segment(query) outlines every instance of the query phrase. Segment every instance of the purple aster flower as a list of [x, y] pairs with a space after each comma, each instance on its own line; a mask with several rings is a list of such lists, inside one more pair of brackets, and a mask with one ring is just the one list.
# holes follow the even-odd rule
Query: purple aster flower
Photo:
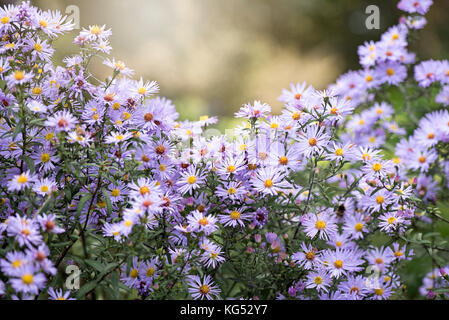
[[201, 299], [201, 300], [205, 298], [209, 300], [220, 297], [220, 290], [212, 281], [210, 275], [203, 276], [203, 279], [195, 275], [191, 275], [187, 277], [187, 281], [189, 288], [188, 290], [192, 297], [192, 298], [196, 300]]

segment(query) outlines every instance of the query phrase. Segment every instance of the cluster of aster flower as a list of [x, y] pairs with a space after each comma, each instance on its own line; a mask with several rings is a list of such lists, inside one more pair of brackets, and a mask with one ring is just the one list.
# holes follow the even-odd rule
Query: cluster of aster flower
[[[304, 83], [293, 84], [278, 98], [284, 105], [281, 115], [271, 115], [271, 106], [260, 101], [244, 104], [235, 115], [243, 123], [226, 135], [219, 134], [211, 127], [218, 118], [205, 116], [196, 121], [179, 121], [175, 107], [169, 99], [153, 96], [160, 90], [156, 81], [132, 80], [133, 71], [121, 61], [105, 57], [103, 63], [111, 69], [112, 76], [101, 82], [88, 69], [92, 60], [111, 51], [109, 40], [111, 30], [95, 25], [81, 31], [73, 42], [81, 47], [80, 53], [63, 59], [64, 66], [53, 66], [51, 41], [72, 27], [58, 12], [42, 11], [25, 3], [0, 9], [0, 98], [1, 104], [0, 149], [0, 219], [0, 295], [20, 299], [35, 298], [70, 299], [73, 294], [78, 298], [119, 298], [137, 295], [143, 299], [190, 298], [197, 299], [228, 298], [258, 299], [386, 299], [404, 290], [397, 270], [403, 261], [411, 259], [414, 253], [407, 240], [420, 208], [417, 196], [424, 200], [433, 199], [436, 190], [426, 173], [436, 159], [435, 142], [445, 141], [446, 129], [442, 123], [434, 133], [435, 143], [427, 141], [429, 123], [442, 115], [429, 115], [421, 121], [414, 137], [413, 150], [419, 148], [421, 154], [410, 156], [406, 142], [398, 143], [396, 158], [388, 161], [381, 149], [390, 136], [405, 136], [406, 132], [395, 122], [392, 104], [375, 100], [375, 90], [386, 84], [400, 84], [407, 76], [407, 65], [414, 63], [414, 56], [406, 51], [408, 30], [419, 23], [416, 15], [383, 34], [381, 43], [365, 45], [360, 52], [364, 71], [347, 73], [330, 90], [318, 91]], [[65, 290], [63, 265], [76, 264], [81, 271], [81, 288], [75, 293]], [[418, 1], [413, 10], [421, 14], [428, 10], [428, 1]], [[419, 170], [424, 175], [415, 181], [406, 169]], [[401, 1], [399, 6], [409, 12], [408, 1]], [[367, 104], [368, 110], [353, 113]]]
[[[420, 1], [401, 0], [397, 7], [410, 15], [400, 18], [399, 24], [387, 30], [378, 42], [370, 41], [359, 47], [358, 52], [363, 69], [356, 71], [350, 71], [339, 78], [336, 83], [330, 86], [337, 94], [354, 103], [354, 107], [358, 112], [347, 119], [344, 132], [341, 136], [343, 141], [355, 141], [365, 152], [378, 148], [391, 157], [391, 162], [398, 170], [395, 180], [415, 186], [413, 194], [425, 203], [414, 212], [417, 219], [433, 225], [437, 221], [447, 223], [448, 221], [430, 209], [431, 205], [445, 199], [443, 190], [447, 190], [449, 173], [446, 144], [449, 138], [449, 115], [447, 110], [441, 108], [448, 106], [448, 88], [449, 62], [445, 60], [439, 61], [433, 60], [419, 61], [413, 53], [407, 51], [409, 40], [416, 31], [424, 27], [426, 23], [424, 15], [432, 5], [432, 0]], [[395, 88], [403, 100], [399, 105], [408, 114], [400, 120], [401, 114], [392, 104], [397, 104], [389, 93], [394, 92]], [[447, 283], [434, 272], [434, 280], [443, 285]], [[425, 296], [424, 288], [430, 284], [426, 277], [420, 293]], [[422, 248], [429, 249], [429, 244], [424, 243]], [[445, 251], [440, 247], [436, 246], [436, 250]], [[407, 128], [401, 127], [398, 122], [404, 124]], [[445, 263], [443, 257], [440, 263]]]
[[[448, 292], [445, 290], [449, 282], [449, 275], [448, 277], [449, 266], [442, 268], [436, 268], [427, 274], [423, 279], [422, 285], [419, 289], [419, 291], [422, 296], [426, 296], [430, 299], [442, 298], [446, 300], [449, 296]], [[438, 292], [442, 289], [443, 291]]]

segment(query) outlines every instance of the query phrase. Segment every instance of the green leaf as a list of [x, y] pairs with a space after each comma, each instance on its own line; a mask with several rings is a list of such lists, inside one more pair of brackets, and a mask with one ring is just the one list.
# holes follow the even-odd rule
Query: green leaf
[[16, 137], [19, 133], [20, 132], [21, 132], [23, 125], [23, 121], [22, 118], [16, 126], [13, 132], [12, 139], [14, 141]]
[[77, 216], [79, 216], [84, 207], [88, 200], [90, 200], [92, 198], [92, 194], [88, 194], [83, 197], [82, 197], [78, 203], [77, 212]]
[[86, 259], [88, 260], [85, 260], [85, 264], [86, 263], [95, 269], [100, 272], [104, 270], [104, 265], [99, 262], [95, 260], [90, 259]]
[[23, 155], [23, 157], [22, 157], [31, 173], [32, 175], [35, 171], [35, 166], [34, 162], [30, 157]]
[[109, 193], [106, 189], [103, 188], [102, 191], [103, 196], [104, 196], [107, 208], [108, 215], [111, 215], [112, 213], [112, 206], [110, 198]]
[[85, 295], [97, 286], [97, 282], [98, 281], [94, 280], [87, 283], [80, 288], [77, 293], [77, 299], [81, 299], [84, 298]]

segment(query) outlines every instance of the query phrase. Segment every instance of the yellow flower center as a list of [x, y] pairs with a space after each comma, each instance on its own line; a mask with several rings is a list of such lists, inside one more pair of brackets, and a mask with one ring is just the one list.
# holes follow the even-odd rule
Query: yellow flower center
[[26, 177], [26, 176], [22, 174], [18, 177], [17, 182], [20, 184], [26, 184], [24, 183], [28, 182], [28, 177]]
[[321, 230], [325, 229], [326, 225], [327, 224], [323, 221], [321, 220], [317, 220], [319, 221], [316, 221], [315, 225], [316, 229]]
[[323, 278], [319, 276], [315, 277], [314, 280], [315, 284], [320, 285], [318, 284], [322, 284], [323, 280]]
[[155, 269], [151, 267], [149, 267], [146, 272], [146, 273], [147, 276], [151, 276], [155, 273]]
[[230, 165], [226, 168], [227, 172], [232, 173], [236, 170], [236, 167], [234, 165]]
[[14, 73], [14, 78], [18, 81], [23, 80], [25, 75], [24, 76], [24, 72], [19, 70], [16, 70]]
[[273, 181], [270, 179], [268, 179], [264, 181], [264, 186], [267, 188], [271, 188], [273, 185]]
[[383, 295], [384, 291], [382, 288], [377, 288], [379, 289], [375, 289], [374, 292], [375, 294], [379, 296]]
[[393, 224], [396, 220], [396, 218], [395, 217], [392, 217], [388, 218], [387, 222], [390, 224]]
[[2, 24], [6, 24], [9, 23], [10, 19], [8, 16], [3, 17], [1, 20], [0, 20]]
[[42, 45], [38, 43], [37, 42], [34, 46], [34, 49], [39, 52], [41, 52], [43, 49]]
[[116, 189], [114, 189], [111, 191], [111, 195], [114, 197], [118, 197], [120, 194], [120, 190]]
[[334, 267], [338, 269], [342, 268], [343, 266], [343, 261], [341, 260], [336, 260], [334, 263]]
[[317, 143], [317, 139], [315, 138], [310, 138], [308, 141], [309, 145], [311, 146], [315, 146]]
[[46, 162], [50, 161], [50, 155], [48, 153], [44, 153], [42, 154], [41, 155], [41, 161], [44, 163], [48, 163]]
[[379, 196], [376, 197], [376, 201], [379, 205], [380, 204], [384, 203], [384, 197], [383, 197], [379, 195]]
[[313, 260], [314, 260], [315, 256], [315, 255], [314, 251], [308, 251], [305, 255], [306, 259], [310, 261]]
[[54, 134], [50, 132], [51, 133], [47, 133], [45, 136], [45, 139], [48, 141], [54, 138]]
[[33, 283], [34, 278], [32, 274], [27, 274], [23, 275], [21, 279], [24, 284], [29, 285]]
[[95, 35], [99, 35], [102, 31], [102, 29], [97, 25], [95, 25], [91, 27], [90, 32], [91, 34]]
[[390, 68], [388, 68], [386, 72], [388, 76], [391, 76], [395, 74], [395, 73], [394, 69]]
[[41, 94], [43, 90], [41, 87], [34, 87], [32, 90], [32, 94], [37, 95]]
[[17, 268], [21, 266], [22, 263], [21, 260], [17, 260], [13, 261], [11, 265], [13, 268]]
[[285, 156], [283, 156], [279, 158], [279, 163], [282, 165], [287, 165], [289, 161], [287, 157]]
[[239, 213], [241, 212], [235, 211], [231, 211], [230, 214], [230, 218], [234, 220], [240, 219], [241, 214]]
[[296, 112], [292, 114], [292, 119], [295, 120], [299, 120], [301, 118], [301, 114], [297, 112]]
[[130, 272], [130, 277], [135, 278], [138, 276], [138, 270], [136, 269], [132, 269]]
[[340, 156], [340, 157], [343, 156], [344, 152], [345, 151], [341, 148], [339, 148], [335, 150], [335, 155]]
[[360, 223], [355, 224], [354, 228], [357, 232], [361, 232], [363, 230], [364, 226], [363, 224], [359, 222]]
[[210, 292], [210, 288], [209, 286], [204, 284], [205, 285], [201, 285], [199, 289], [200, 293], [204, 295], [206, 295]]
[[189, 176], [187, 180], [188, 184], [194, 184], [197, 180], [197, 178], [196, 177], [192, 175], [193, 176]]
[[376, 172], [380, 171], [382, 169], [382, 165], [379, 163], [374, 163], [372, 167], [372, 169]]
[[202, 217], [204, 218], [199, 219], [198, 223], [203, 226], [205, 226], [209, 224], [209, 222], [206, 217]]
[[235, 194], [236, 193], [236, 189], [232, 187], [230, 187], [227, 191], [228, 194]]
[[141, 195], [143, 195], [150, 192], [149, 188], [146, 186], [142, 186], [139, 190]]
[[40, 190], [42, 191], [40, 192], [48, 193], [49, 191], [49, 187], [45, 185], [42, 185]]

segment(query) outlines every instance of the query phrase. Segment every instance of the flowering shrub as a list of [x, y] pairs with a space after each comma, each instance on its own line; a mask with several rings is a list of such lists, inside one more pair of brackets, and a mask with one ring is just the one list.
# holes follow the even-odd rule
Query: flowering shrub
[[[54, 66], [52, 40], [73, 28], [59, 12], [44, 12], [25, 3], [0, 9], [0, 97], [1, 105], [0, 146], [0, 215], [0, 295], [8, 299], [82, 299], [86, 298], [197, 299], [383, 299], [404, 297], [405, 287], [399, 274], [405, 262], [417, 256], [429, 256], [436, 271], [424, 279], [421, 293], [430, 297], [448, 297], [447, 245], [434, 229], [435, 223], [448, 223], [437, 204], [447, 198], [449, 167], [447, 143], [449, 139], [449, 113], [440, 107], [449, 105], [449, 63], [445, 61], [420, 61], [407, 49], [409, 37], [425, 25], [424, 15], [433, 1], [401, 1], [397, 6], [408, 14], [384, 34], [379, 42], [368, 42], [358, 49], [363, 70], [347, 72], [325, 91], [318, 91], [304, 83], [293, 85], [278, 98], [284, 105], [281, 115], [272, 115], [270, 106], [259, 101], [246, 104], [234, 115], [243, 122], [231, 135], [215, 134], [211, 127], [218, 119], [205, 116], [198, 121], [180, 121], [172, 101], [155, 95], [160, 89], [155, 81], [132, 80], [133, 71], [120, 61], [104, 57], [104, 64], [111, 68], [112, 75], [102, 82], [88, 71], [91, 60], [110, 53], [110, 29], [95, 25], [81, 31], [74, 41], [80, 48], [79, 54], [63, 59], [64, 66]], [[67, 288], [65, 266], [78, 266], [81, 288]]]

